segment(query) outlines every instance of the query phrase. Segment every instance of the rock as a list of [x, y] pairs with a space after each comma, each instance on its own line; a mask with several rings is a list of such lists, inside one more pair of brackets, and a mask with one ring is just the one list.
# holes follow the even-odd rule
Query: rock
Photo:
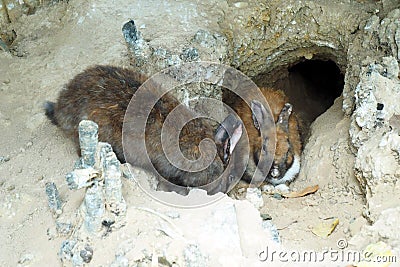
[[48, 204], [51, 211], [58, 215], [60, 215], [62, 212], [62, 202], [60, 198], [58, 190], [54, 182], [49, 182], [47, 183], [46, 184], [46, 194], [48, 198]]
[[81, 151], [82, 167], [93, 167], [95, 163], [95, 159], [97, 146], [98, 142], [98, 125], [92, 121], [86, 120], [82, 120], [79, 124], [78, 131], [79, 129], [79, 142]]
[[97, 182], [88, 189], [85, 196], [83, 209], [84, 213], [84, 221], [85, 229], [90, 233], [95, 233], [101, 230], [103, 217], [105, 210], [104, 196], [103, 195], [102, 189]]
[[263, 220], [271, 220], [272, 218], [270, 214], [266, 213], [261, 213], [260, 215]]
[[[98, 162], [101, 162], [102, 167], [101, 171], [104, 182], [105, 203], [106, 203], [108, 209], [114, 214], [121, 215], [125, 214], [126, 210], [126, 204], [124, 199], [122, 195], [122, 180], [121, 182], [122, 173], [120, 165], [121, 165], [112, 149], [108, 151], [109, 150], [107, 146], [103, 146], [103, 148], [100, 152], [100, 159], [95, 160]], [[108, 144], [107, 145], [111, 147], [112, 147]]]
[[[362, 69], [360, 78], [360, 82], [357, 86], [356, 91], [355, 110], [352, 116], [350, 130], [351, 143], [357, 150], [357, 156], [355, 164], [355, 173], [368, 202], [368, 215], [370, 220], [374, 221], [382, 210], [389, 207], [389, 202], [392, 207], [400, 205], [400, 201], [387, 201], [375, 194], [382, 194], [387, 195], [389, 189], [386, 185], [391, 184], [392, 189], [400, 176], [400, 164], [397, 159], [399, 154], [400, 138], [396, 129], [390, 128], [390, 119], [394, 116], [400, 115], [400, 105], [397, 100], [400, 98], [400, 82], [398, 78], [399, 68], [397, 61], [394, 57], [384, 57], [380, 63], [372, 63]], [[378, 189], [384, 187], [388, 188], [383, 190]]]
[[[226, 203], [218, 203], [210, 212], [208, 217], [199, 229], [204, 236], [200, 238], [199, 246], [207, 246], [207, 243], [212, 244], [212, 248], [218, 253], [214, 254], [214, 258], [218, 258], [220, 262], [226, 255], [225, 251], [230, 251], [236, 256], [232, 256], [232, 260], [236, 259], [241, 253], [241, 238], [239, 234], [239, 228], [236, 209], [232, 202]], [[196, 246], [190, 246], [192, 252], [198, 254]], [[204, 254], [202, 263], [207, 263], [206, 257]], [[210, 248], [208, 247], [203, 249], [210, 253], [211, 253]]]
[[148, 44], [142, 37], [141, 33], [137, 29], [134, 21], [131, 20], [123, 25], [122, 29], [123, 35], [128, 46], [129, 51], [132, 55], [132, 60], [135, 66], [140, 68], [145, 64], [149, 57], [151, 52]]
[[71, 190], [74, 190], [82, 188], [87, 187], [93, 184], [93, 183], [92, 179], [98, 176], [99, 175], [98, 171], [92, 168], [87, 168], [83, 169], [76, 169], [66, 175], [66, 179], [68, 186]]
[[180, 57], [183, 61], [187, 62], [194, 61], [199, 59], [199, 54], [197, 49], [192, 47], [188, 47], [190, 48], [185, 49], [182, 53]]
[[81, 258], [82, 258], [85, 263], [89, 263], [92, 259], [93, 255], [93, 249], [88, 245], [87, 244], [84, 248], [84, 249], [81, 250], [79, 254]]
[[259, 209], [260, 208], [264, 205], [264, 202], [262, 196], [261, 190], [258, 188], [254, 188], [248, 187], [246, 193], [246, 199], [252, 203], [255, 207]]
[[[400, 31], [400, 26], [398, 22], [400, 16], [399, 9], [395, 9], [390, 11], [385, 18], [381, 19], [376, 15], [373, 15], [366, 20], [366, 22], [362, 23], [362, 30], [357, 34], [349, 48], [348, 55], [348, 68], [345, 75], [345, 85], [343, 93], [344, 97], [343, 108], [347, 115], [351, 115], [355, 103], [353, 98], [355, 90], [361, 79], [361, 70], [376, 60], [379, 62], [381, 58], [390, 55], [391, 55], [399, 60], [399, 40], [398, 36]], [[389, 65], [389, 72], [391, 72], [390, 63]]]
[[385, 242], [387, 244], [393, 248], [395, 254], [399, 255], [400, 251], [400, 234], [398, 230], [398, 226], [397, 222], [400, 217], [400, 207], [386, 209], [381, 212], [373, 225], [366, 225], [362, 226], [361, 231], [359, 232], [349, 240], [349, 244], [355, 249], [362, 251], [367, 245], [381, 241]]

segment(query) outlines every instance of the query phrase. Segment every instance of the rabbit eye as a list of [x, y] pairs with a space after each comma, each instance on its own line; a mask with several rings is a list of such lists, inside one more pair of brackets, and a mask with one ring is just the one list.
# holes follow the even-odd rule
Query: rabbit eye
[[271, 175], [274, 179], [275, 178], [279, 177], [280, 173], [277, 166], [274, 166], [272, 170], [271, 171]]

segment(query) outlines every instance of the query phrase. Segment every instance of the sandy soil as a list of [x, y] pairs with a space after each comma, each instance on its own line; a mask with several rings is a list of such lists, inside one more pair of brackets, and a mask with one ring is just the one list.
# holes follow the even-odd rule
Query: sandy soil
[[[66, 82], [87, 67], [94, 64], [112, 64], [129, 67], [129, 63], [121, 29], [124, 22], [138, 15], [150, 16], [148, 7], [140, 11], [138, 4], [129, 4], [125, 1], [115, 0], [112, 9], [107, 8], [108, 1], [71, 1], [67, 4], [62, 2], [50, 8], [42, 8], [34, 15], [23, 17], [13, 25], [18, 35], [16, 57], [0, 51], [0, 134], [0, 235], [1, 242], [0, 266], [16, 266], [20, 261], [21, 266], [56, 266], [60, 264], [57, 253], [65, 236], [54, 235], [55, 219], [49, 210], [45, 193], [45, 184], [50, 181], [56, 184], [65, 203], [63, 218], [72, 221], [83, 197], [84, 191], [73, 192], [69, 190], [64, 179], [65, 174], [71, 171], [77, 156], [73, 143], [64, 137], [60, 131], [46, 120], [41, 106], [45, 100], [54, 100]], [[313, 130], [324, 135], [310, 139], [310, 146], [321, 146], [321, 153], [332, 153], [332, 162], [318, 162], [318, 154], [307, 154], [304, 159], [319, 166], [313, 174], [303, 174], [291, 187], [298, 190], [310, 185], [319, 184], [321, 188], [316, 194], [301, 198], [279, 200], [269, 195], [264, 195], [265, 206], [261, 212], [268, 213], [279, 230], [283, 245], [290, 248], [309, 249], [336, 248], [336, 242], [341, 238], [350, 238], [365, 222], [361, 216], [363, 200], [358, 190], [354, 177], [345, 172], [337, 173], [341, 166], [348, 171], [352, 157], [336, 159], [332, 145], [342, 146], [346, 150], [347, 144], [338, 135], [346, 135], [348, 130], [341, 111], [340, 98], [332, 108], [318, 119]], [[143, 212], [129, 214], [126, 230], [121, 229], [108, 244], [115, 247], [122, 240], [137, 239], [133, 231], [150, 231], [149, 226], [154, 218]], [[161, 211], [168, 211], [172, 209], [147, 200], [145, 195], [136, 189], [129, 190], [125, 189], [128, 205], [145, 205]], [[311, 231], [312, 227], [331, 217], [339, 218], [339, 224], [331, 236], [324, 238], [317, 237]], [[109, 257], [103, 255], [92, 262], [92, 266], [109, 265], [115, 253], [111, 251]], [[177, 223], [184, 232], [190, 231], [193, 225]], [[205, 214], [191, 211], [191, 219]], [[102, 244], [97, 247], [99, 251], [108, 251]], [[148, 240], [158, 240], [149, 233]], [[146, 235], [141, 235], [142, 242], [146, 239]], [[131, 256], [136, 259], [141, 256]]]

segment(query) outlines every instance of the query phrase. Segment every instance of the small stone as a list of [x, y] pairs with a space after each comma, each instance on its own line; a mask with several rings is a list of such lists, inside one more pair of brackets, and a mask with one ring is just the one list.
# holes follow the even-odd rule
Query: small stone
[[8, 156], [0, 156], [0, 164], [3, 163], [8, 162], [10, 159], [10, 157]]
[[31, 262], [34, 258], [34, 255], [29, 253], [27, 254], [22, 255], [18, 262], [20, 264], [27, 264]]
[[270, 215], [266, 213], [264, 213], [260, 214], [260, 215], [263, 220], [272, 220], [272, 219], [271, 215]]
[[273, 198], [280, 200], [283, 198], [281, 194], [279, 193], [274, 193], [273, 196]]
[[84, 221], [85, 229], [90, 233], [94, 233], [100, 231], [102, 227], [102, 217], [105, 211], [105, 205], [104, 200], [103, 191], [100, 185], [96, 181], [95, 184], [89, 188], [86, 193], [84, 200]]
[[160, 266], [172, 266], [172, 264], [165, 258], [167, 257], [158, 257], [158, 262]]
[[84, 249], [80, 251], [80, 256], [83, 260], [85, 263], [89, 263], [91, 260], [93, 256], [93, 249], [88, 245], [86, 245]]
[[7, 189], [7, 191], [11, 191], [15, 189], [15, 185], [10, 185]]
[[95, 163], [95, 158], [96, 150], [98, 142], [98, 126], [95, 122], [88, 120], [82, 120], [79, 124], [78, 130], [79, 132], [79, 141], [81, 152], [81, 156], [83, 163], [84, 167], [93, 167]]
[[122, 28], [122, 31], [126, 42], [131, 43], [135, 43], [140, 37], [140, 36], [135, 25], [135, 21], [131, 20], [130, 21], [124, 24]]
[[45, 191], [48, 198], [48, 205], [50, 209], [51, 210], [55, 213], [59, 215], [62, 213], [62, 202], [60, 198], [58, 190], [54, 182], [49, 182], [44, 186], [46, 187]]
[[262, 196], [261, 190], [257, 188], [252, 188], [248, 187], [246, 193], [246, 199], [252, 203], [257, 209], [262, 207], [264, 204]]
[[106, 219], [102, 221], [102, 225], [106, 227], [107, 228], [111, 228], [112, 225], [115, 224], [115, 221], [110, 219]]

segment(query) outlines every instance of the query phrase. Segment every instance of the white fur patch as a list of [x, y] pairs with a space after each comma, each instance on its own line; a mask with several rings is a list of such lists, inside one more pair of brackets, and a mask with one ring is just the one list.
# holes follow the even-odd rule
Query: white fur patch
[[285, 193], [289, 193], [289, 187], [285, 184], [280, 184], [275, 186], [275, 190], [279, 191], [277, 192]]
[[298, 156], [294, 156], [294, 159], [292, 164], [290, 168], [288, 169], [283, 178], [280, 179], [279, 182], [281, 184], [288, 182], [291, 182], [299, 172], [300, 170], [300, 157]]

